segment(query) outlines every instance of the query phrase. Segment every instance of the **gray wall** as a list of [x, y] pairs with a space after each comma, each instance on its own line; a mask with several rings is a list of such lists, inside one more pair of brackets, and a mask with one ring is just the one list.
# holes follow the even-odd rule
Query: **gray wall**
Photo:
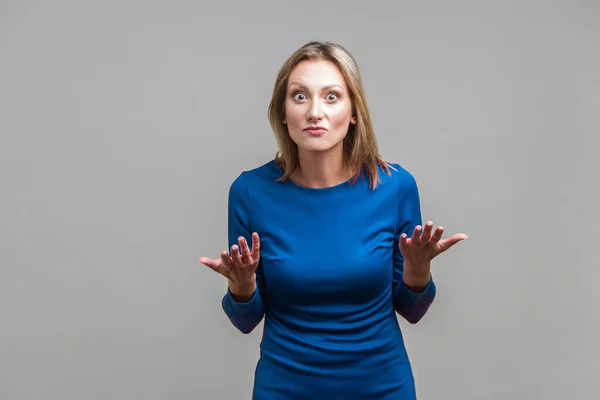
[[226, 280], [195, 261], [200, 255], [215, 256], [226, 246], [226, 197], [230, 183], [240, 172], [272, 159], [276, 145], [265, 116], [277, 69], [294, 49], [313, 38], [344, 44], [358, 58], [383, 156], [408, 168], [419, 181], [424, 217], [445, 226], [448, 232], [467, 232], [470, 238], [434, 262], [438, 296], [428, 315], [414, 327], [401, 320], [421, 399], [596, 399], [600, 388], [598, 258], [594, 253], [598, 235], [598, 136], [600, 129], [600, 7], [598, 1], [315, 2], [210, 2], [203, 1], [0, 1], [0, 211], [0, 398], [4, 400], [45, 399], [249, 399], [262, 325], [247, 337], [234, 329], [220, 308]]

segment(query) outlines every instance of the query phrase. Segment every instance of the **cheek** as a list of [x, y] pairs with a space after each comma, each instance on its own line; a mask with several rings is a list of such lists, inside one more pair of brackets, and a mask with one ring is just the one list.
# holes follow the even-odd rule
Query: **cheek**
[[351, 112], [351, 107], [344, 106], [344, 107], [335, 108], [330, 111], [330, 120], [332, 124], [345, 126], [345, 125], [349, 124], [352, 115]]
[[286, 101], [285, 112], [286, 120], [288, 124], [292, 126], [304, 121], [306, 114], [301, 107], [295, 104], [288, 104]]

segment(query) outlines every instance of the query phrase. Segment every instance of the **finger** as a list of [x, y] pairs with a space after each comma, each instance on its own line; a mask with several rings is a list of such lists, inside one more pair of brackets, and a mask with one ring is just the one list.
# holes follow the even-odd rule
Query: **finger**
[[417, 225], [413, 231], [410, 242], [410, 244], [414, 245], [418, 245], [420, 242], [420, 237], [422, 228], [421, 225]]
[[402, 233], [400, 237], [399, 246], [400, 244], [400, 249], [403, 250], [407, 248], [408, 246], [408, 237], [406, 233]]
[[432, 221], [428, 221], [425, 226], [423, 232], [421, 236], [421, 242], [425, 244], [427, 244], [430, 238], [432, 233], [433, 225], [434, 225]]
[[251, 255], [249, 247], [247, 242], [245, 238], [241, 236], [238, 240], [240, 247], [241, 256], [241, 260], [244, 265], [250, 263], [251, 261], [250, 255]]
[[463, 240], [467, 239], [467, 235], [463, 233], [459, 233], [461, 234], [455, 234], [448, 238], [439, 242], [439, 246], [442, 253], [457, 243]]
[[432, 244], [435, 244], [439, 242], [443, 234], [444, 230], [443, 226], [438, 226], [434, 232], [430, 240], [431, 245]]
[[231, 248], [231, 257], [233, 261], [234, 265], [238, 266], [242, 266], [243, 264], [241, 259], [241, 255], [239, 249], [240, 248], [236, 245], [233, 245]]
[[232, 260], [227, 251], [223, 251], [220, 255], [221, 261], [223, 264], [229, 266], [230, 268], [233, 264]]
[[258, 260], [260, 256], [260, 239], [258, 233], [254, 232], [252, 235], [252, 249], [251, 253], [253, 260]]
[[207, 257], [200, 257], [197, 259], [198, 263], [202, 264], [208, 267], [214, 271], [218, 273], [220, 269], [221, 261], [220, 259], [211, 259]]

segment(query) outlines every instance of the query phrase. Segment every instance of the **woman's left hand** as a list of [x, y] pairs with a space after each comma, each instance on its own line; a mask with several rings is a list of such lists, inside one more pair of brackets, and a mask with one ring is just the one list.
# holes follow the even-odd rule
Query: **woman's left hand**
[[404, 281], [409, 287], [424, 288], [427, 284], [429, 280], [431, 260], [440, 254], [446, 251], [460, 241], [467, 239], [467, 235], [463, 233], [455, 234], [445, 239], [441, 239], [444, 229], [441, 225], [433, 230], [434, 222], [428, 221], [423, 229], [421, 226], [416, 226], [410, 238], [405, 233], [401, 235], [399, 243], [400, 251], [404, 258], [404, 266], [403, 277]]

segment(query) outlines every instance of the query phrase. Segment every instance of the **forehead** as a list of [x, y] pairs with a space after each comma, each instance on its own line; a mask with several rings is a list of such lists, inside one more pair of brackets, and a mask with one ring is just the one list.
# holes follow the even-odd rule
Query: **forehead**
[[290, 84], [294, 81], [307, 85], [322, 86], [336, 84], [345, 87], [345, 80], [339, 68], [332, 62], [325, 60], [307, 60], [299, 63], [292, 69], [289, 79]]

